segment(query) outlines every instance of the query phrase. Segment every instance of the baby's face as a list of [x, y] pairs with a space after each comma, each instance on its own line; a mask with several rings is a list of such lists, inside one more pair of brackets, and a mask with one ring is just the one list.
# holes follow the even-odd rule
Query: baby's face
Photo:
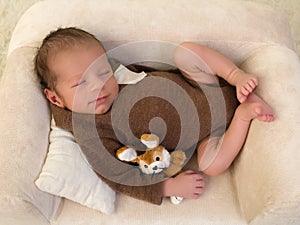
[[64, 50], [49, 59], [48, 63], [53, 72], [57, 75], [56, 89], [57, 91], [58, 99], [62, 105], [57, 104], [58, 106], [67, 108], [72, 111], [81, 113], [102, 114], [106, 113], [110, 108], [118, 94], [119, 88], [107, 59], [103, 48], [97, 42], [93, 42], [89, 44], [81, 44], [70, 49]]

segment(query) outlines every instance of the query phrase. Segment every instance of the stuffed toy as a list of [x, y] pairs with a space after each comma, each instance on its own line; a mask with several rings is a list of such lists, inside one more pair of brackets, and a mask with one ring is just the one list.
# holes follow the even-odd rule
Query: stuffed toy
[[[154, 174], [164, 172], [167, 176], [171, 176], [177, 173], [181, 170], [182, 166], [186, 159], [186, 156], [184, 152], [180, 150], [177, 150], [170, 153], [163, 146], [159, 145], [159, 137], [154, 134], [143, 134], [140, 139], [143, 144], [147, 147], [146, 151], [142, 154], [138, 155], [136, 150], [132, 147], [128, 146], [125, 146], [117, 150], [116, 155], [119, 160], [129, 162], [137, 163], [142, 172], [146, 174]], [[170, 199], [173, 204], [178, 204], [182, 201], [181, 197], [172, 196]]]

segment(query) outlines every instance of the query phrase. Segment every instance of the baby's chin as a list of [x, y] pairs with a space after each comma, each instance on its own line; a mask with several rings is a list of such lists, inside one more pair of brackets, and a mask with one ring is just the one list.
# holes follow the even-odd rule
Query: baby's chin
[[92, 104], [94, 105], [90, 105], [87, 107], [74, 107], [74, 106], [69, 110], [77, 113], [86, 114], [92, 114], [101, 115], [107, 113], [110, 109], [112, 105], [107, 103], [105, 104], [98, 105]]
[[82, 110], [75, 109], [77, 108], [74, 109], [74, 108], [71, 109], [65, 108], [73, 112], [77, 113], [82, 114], [101, 115], [106, 113], [106, 111], [107, 113], [109, 109], [101, 108], [94, 109], [84, 110], [80, 109]]
[[93, 113], [93, 114], [100, 115], [105, 114], [109, 111], [111, 106], [100, 106], [96, 108], [95, 109]]

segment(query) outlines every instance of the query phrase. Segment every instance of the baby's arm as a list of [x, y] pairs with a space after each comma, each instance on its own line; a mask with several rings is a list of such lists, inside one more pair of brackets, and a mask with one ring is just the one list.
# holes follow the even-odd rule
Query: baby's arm
[[[232, 62], [226, 57], [220, 53], [214, 50], [204, 46], [195, 43], [189, 42], [185, 42], [178, 46], [174, 54], [174, 62], [183, 73], [196, 81], [201, 81], [198, 76], [203, 76], [203, 69], [205, 63], [209, 68], [211, 73], [219, 76], [226, 80], [229, 83], [237, 88], [237, 98], [241, 103], [245, 101], [250, 93], [255, 89], [258, 84], [258, 79], [254, 75], [246, 73], [240, 69]], [[205, 82], [211, 83], [208, 78], [203, 77]], [[195, 67], [199, 72], [198, 74], [195, 72]]]

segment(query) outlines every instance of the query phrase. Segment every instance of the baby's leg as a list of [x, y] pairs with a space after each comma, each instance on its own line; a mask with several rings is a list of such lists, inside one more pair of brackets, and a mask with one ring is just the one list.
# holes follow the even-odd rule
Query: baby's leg
[[240, 105], [237, 109], [231, 123], [229, 127], [225, 133], [221, 138], [216, 137], [204, 140], [198, 148], [198, 159], [199, 169], [203, 171], [205, 174], [213, 176], [221, 173], [227, 169], [231, 164], [241, 149], [245, 141], [247, 135], [251, 120], [255, 118], [262, 121], [269, 122], [273, 121], [275, 118], [271, 108], [261, 99], [257, 96], [255, 94], [251, 93], [245, 102]]
[[204, 180], [203, 175], [191, 170], [187, 170], [182, 172], [175, 177], [170, 178], [163, 182], [163, 196], [167, 197], [168, 196], [176, 196], [186, 198], [196, 199], [197, 198], [203, 193], [204, 189]]

